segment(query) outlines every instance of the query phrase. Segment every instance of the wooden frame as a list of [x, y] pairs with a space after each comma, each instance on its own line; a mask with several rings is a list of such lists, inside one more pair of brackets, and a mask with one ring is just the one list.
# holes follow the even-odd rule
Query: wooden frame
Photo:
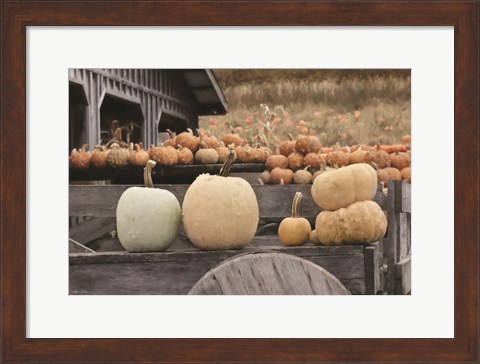
[[[311, 1], [297, 2], [289, 0], [274, 4], [270, 1], [219, 2], [215, 1], [121, 2], [100, 2], [47, 1], [25, 2], [7, 0], [2, 2], [2, 38], [1, 209], [2, 223], [1, 227], [2, 361], [7, 363], [20, 362], [188, 362], [314, 361], [437, 362], [476, 363], [480, 360], [478, 338], [479, 270], [478, 199], [479, 179], [478, 118], [479, 92], [478, 63], [479, 5], [477, 0], [413, 1], [361, 1], [357, 2]], [[26, 27], [36, 25], [146, 26], [151, 25], [267, 25], [312, 26], [316, 25], [455, 26], [455, 195], [455, 240], [455, 338], [449, 339], [98, 339], [26, 339], [26, 211], [25, 148], [26, 126]], [[162, 14], [158, 19], [153, 14]]]

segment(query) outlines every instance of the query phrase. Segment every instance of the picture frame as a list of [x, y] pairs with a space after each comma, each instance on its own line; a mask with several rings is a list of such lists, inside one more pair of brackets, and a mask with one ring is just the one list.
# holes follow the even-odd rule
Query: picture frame
[[[271, 1], [258, 2], [178, 1], [159, 2], [131, 1], [113, 3], [100, 1], [84, 2], [57, 2], [49, 1], [27, 2], [6, 1], [2, 3], [2, 41], [1, 206], [2, 218], [1, 239], [2, 361], [6, 363], [23, 362], [278, 362], [286, 361], [337, 362], [431, 362], [476, 363], [479, 359], [479, 263], [478, 210], [479, 162], [478, 128], [479, 82], [478, 65], [479, 1], [372, 1], [355, 2], [323, 1], [319, 2]], [[30, 339], [26, 337], [26, 238], [27, 234], [26, 161], [25, 142], [27, 133], [26, 120], [26, 30], [28, 26], [66, 26], [342, 26], [453, 26], [455, 30], [455, 177], [455, 228], [454, 232], [455, 258], [455, 337], [451, 339], [226, 339], [91, 339]]]

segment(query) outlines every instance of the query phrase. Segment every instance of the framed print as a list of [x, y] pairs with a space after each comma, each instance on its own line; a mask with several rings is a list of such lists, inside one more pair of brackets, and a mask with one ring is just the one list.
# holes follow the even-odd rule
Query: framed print
[[[431, 362], [474, 363], [479, 361], [478, 122], [478, 1], [253, 2], [172, 1], [82, 2], [8, 2], [2, 2], [1, 224], [2, 361], [9, 362]], [[320, 214], [367, 202], [378, 208], [377, 221], [386, 221], [378, 236], [345, 238], [346, 243], [362, 240], [367, 244], [334, 246], [318, 221]], [[372, 178], [371, 196], [333, 206], [317, 183], [323, 179], [321, 157], [331, 176], [352, 167], [353, 146], [368, 155]], [[171, 191], [155, 206], [138, 209], [146, 221], [152, 217], [144, 211], [156, 207], [159, 216], [171, 205], [172, 217], [148, 246], [147, 226], [163, 224], [167, 217], [133, 228], [132, 212], [139, 198], [119, 204], [128, 190], [138, 196], [161, 188]], [[204, 184], [188, 194], [199, 173], [224, 173], [230, 167], [232, 175], [251, 175], [232, 216], [226, 192]], [[265, 160], [282, 141], [288, 146], [288, 133], [298, 134], [294, 149], [283, 156], [290, 170], [276, 176]], [[284, 218], [297, 217], [299, 204], [309, 230], [299, 243], [289, 241], [279, 229]], [[309, 174], [308, 167], [321, 171], [315, 185], [288, 184], [296, 170]], [[413, 171], [415, 182], [410, 186], [411, 177], [382, 175], [385, 168]], [[268, 166], [279, 187], [257, 179]], [[219, 162], [221, 146], [209, 147], [214, 138], [225, 143], [224, 168]], [[98, 155], [108, 149], [104, 167], [91, 156], [96, 143]], [[151, 177], [143, 168], [145, 155], [156, 162]], [[318, 244], [304, 242], [313, 226]], [[167, 165], [168, 142], [177, 162]], [[354, 230], [356, 235], [375, 219], [370, 218]], [[173, 233], [185, 238], [183, 242], [170, 239]], [[227, 201], [220, 207], [213, 204], [218, 198]], [[387, 153], [388, 163], [375, 154]], [[227, 240], [233, 245], [218, 248]], [[88, 154], [80, 144], [90, 145]]]

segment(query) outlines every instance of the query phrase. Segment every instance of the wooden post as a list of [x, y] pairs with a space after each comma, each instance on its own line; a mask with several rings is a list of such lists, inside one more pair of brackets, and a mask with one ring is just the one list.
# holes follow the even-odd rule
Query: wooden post
[[[400, 180], [389, 181], [388, 188], [388, 205], [387, 209], [388, 215], [388, 222], [387, 237], [384, 241], [384, 290], [389, 294], [399, 294], [398, 291], [405, 295], [404, 289], [396, 288], [399, 284], [402, 287], [410, 287], [410, 225], [411, 203], [411, 184]], [[404, 266], [408, 263], [408, 267]]]

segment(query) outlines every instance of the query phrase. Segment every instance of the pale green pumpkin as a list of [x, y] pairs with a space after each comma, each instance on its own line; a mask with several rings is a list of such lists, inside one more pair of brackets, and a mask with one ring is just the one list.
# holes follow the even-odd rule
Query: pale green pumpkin
[[117, 227], [117, 232], [121, 245], [129, 252], [163, 251], [169, 248], [175, 241], [178, 231], [181, 219], [181, 210], [180, 205], [176, 197], [170, 192], [166, 190], [155, 188], [148, 188], [153, 186], [151, 178], [151, 169], [156, 163], [150, 159], [145, 167], [144, 178], [146, 187], [132, 187], [123, 192], [118, 202], [116, 213]]

